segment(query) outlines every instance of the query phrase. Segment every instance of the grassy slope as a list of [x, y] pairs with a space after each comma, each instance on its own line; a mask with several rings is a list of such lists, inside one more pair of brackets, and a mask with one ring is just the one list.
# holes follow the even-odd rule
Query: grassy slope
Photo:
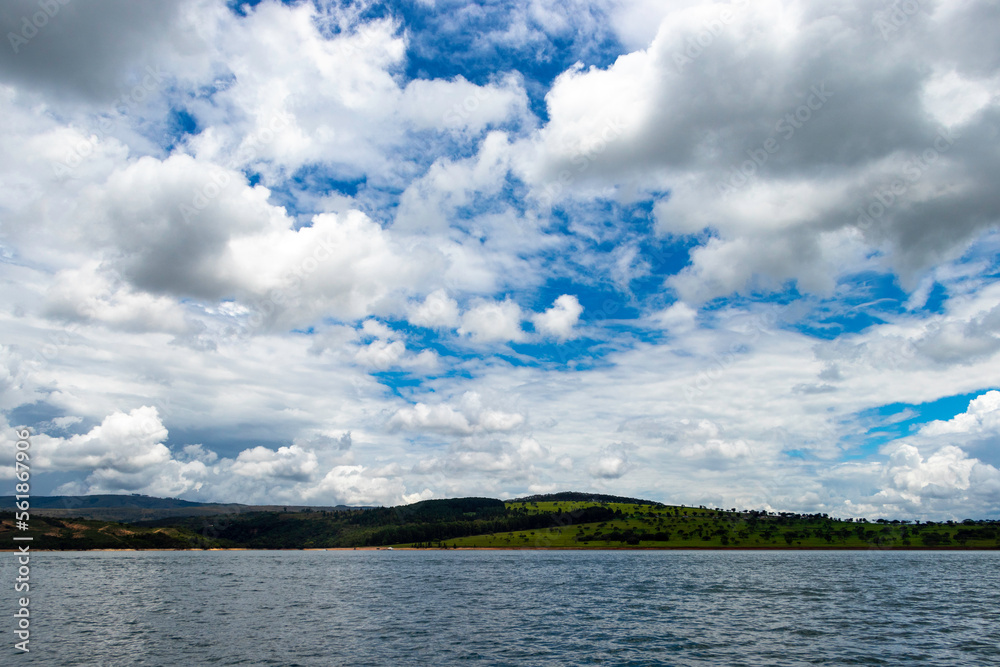
[[32, 516], [29, 522], [30, 529], [25, 531], [16, 530], [13, 513], [2, 512], [0, 516], [0, 541], [6, 545], [18, 545], [11, 538], [15, 536], [32, 537], [31, 548], [35, 550], [50, 549], [58, 550], [63, 549], [174, 549], [207, 548], [219, 546], [216, 542], [184, 528], [172, 526], [153, 528], [78, 518], [64, 520], [52, 517]]
[[[821, 518], [759, 517], [756, 521], [747, 514], [678, 506], [660, 506], [620, 503], [607, 503], [602, 505], [621, 512], [623, 516], [604, 523], [571, 524], [572, 511], [600, 503], [563, 501], [564, 502], [506, 503], [509, 509], [522, 508], [530, 513], [556, 512], [560, 510], [567, 516], [547, 529], [475, 536], [445, 540], [440, 546], [474, 548], [813, 548], [865, 549], [870, 548], [925, 548], [937, 541], [931, 538], [926, 542], [923, 537], [931, 533], [948, 536], [938, 546], [950, 548], [1000, 548], [1000, 536], [994, 531], [993, 537], [960, 539], [959, 531], [978, 530], [983, 527], [937, 524], [932, 526], [896, 524], [858, 523]], [[630, 544], [619, 539], [596, 539], [595, 534], [606, 535], [615, 531], [623, 534], [630, 531], [640, 538], [639, 542]], [[658, 533], [670, 533], [669, 540], [641, 539]]]

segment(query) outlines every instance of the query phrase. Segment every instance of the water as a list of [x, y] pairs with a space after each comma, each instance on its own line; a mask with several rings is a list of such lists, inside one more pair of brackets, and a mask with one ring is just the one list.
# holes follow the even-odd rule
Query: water
[[32, 555], [31, 654], [12, 656], [14, 554], [2, 554], [3, 664], [86, 665], [748, 665], [1000, 665], [1000, 552], [906, 552], [353, 551], [291, 552], [142, 552], [36, 553]]

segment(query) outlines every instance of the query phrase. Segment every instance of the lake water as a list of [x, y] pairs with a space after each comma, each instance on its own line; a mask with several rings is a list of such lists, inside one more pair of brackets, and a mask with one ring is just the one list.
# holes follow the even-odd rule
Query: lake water
[[287, 552], [116, 552], [36, 553], [32, 555], [31, 654], [13, 656], [14, 554], [2, 554], [3, 664], [84, 665], [723, 665], [1000, 665], [1000, 552], [918, 552], [351, 551]]

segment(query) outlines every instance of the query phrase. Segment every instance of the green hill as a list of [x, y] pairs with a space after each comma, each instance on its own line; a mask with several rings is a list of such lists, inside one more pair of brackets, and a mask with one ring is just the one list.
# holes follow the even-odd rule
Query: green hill
[[[392, 546], [418, 548], [599, 549], [640, 548], [663, 549], [1000, 549], [1000, 521], [922, 522], [831, 518], [824, 514], [769, 513], [761, 511], [679, 506], [616, 496], [569, 492], [534, 496], [508, 501], [486, 498], [461, 498], [423, 501], [409, 505], [385, 508], [254, 508], [250, 506], [225, 506], [232, 511], [201, 516], [167, 517], [127, 524], [78, 518], [37, 516], [33, 511], [29, 531], [16, 534], [34, 536], [34, 549], [148, 548], [220, 548], [276, 549]], [[15, 531], [14, 513], [0, 511], [0, 539], [8, 539]], [[93, 496], [82, 505], [92, 508], [106, 507], [108, 500]], [[155, 506], [156, 498], [136, 500]]]

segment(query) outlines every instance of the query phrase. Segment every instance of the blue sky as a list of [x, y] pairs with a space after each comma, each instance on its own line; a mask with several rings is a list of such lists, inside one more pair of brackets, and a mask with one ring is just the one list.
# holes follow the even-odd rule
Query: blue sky
[[11, 1], [1, 11], [0, 100], [5, 118], [0, 215], [4, 439], [22, 425], [35, 430], [37, 493], [136, 493], [218, 501], [383, 504], [471, 494], [504, 497], [572, 489], [632, 495], [670, 502], [820, 512], [841, 516], [949, 518], [995, 516], [1000, 506], [1000, 305], [996, 127], [1000, 113], [998, 9], [985, 4], [931, 5], [898, 17], [877, 1], [855, 0], [826, 9], [798, 0], [741, 3], [564, 0], [560, 2], [182, 2], [153, 6], [114, 0], [95, 6], [65, 5], [35, 32], [20, 33], [35, 4]]

